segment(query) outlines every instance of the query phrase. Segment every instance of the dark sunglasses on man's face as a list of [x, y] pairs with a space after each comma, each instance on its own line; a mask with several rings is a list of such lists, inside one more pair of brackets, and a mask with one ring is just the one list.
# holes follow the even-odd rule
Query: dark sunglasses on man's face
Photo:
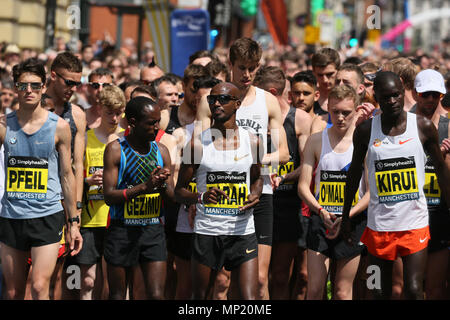
[[111, 83], [106, 83], [94, 82], [90, 82], [89, 85], [94, 89], [99, 89], [101, 85], [103, 88], [111, 85]]
[[417, 93], [419, 97], [424, 98], [429, 98], [427, 97], [431, 96], [435, 99], [441, 98], [445, 95], [439, 92], [431, 91], [426, 91], [428, 92]]
[[28, 89], [28, 85], [32, 86], [31, 87], [31, 90], [36, 91], [41, 89], [43, 85], [41, 82], [20, 82], [15, 84], [16, 88], [20, 91], [25, 91]]
[[66, 79], [59, 74], [55, 72], [55, 74], [61, 78], [64, 82], [66, 86], [71, 88], [71, 87], [75, 86], [78, 87], [83, 83], [75, 81]]
[[222, 105], [228, 104], [231, 100], [239, 100], [239, 99], [230, 95], [226, 94], [222, 94], [220, 95], [208, 95], [207, 97], [207, 101], [209, 105], [214, 105], [216, 102], [217, 101]]
[[376, 73], [373, 73], [369, 74], [365, 74], [364, 77], [368, 80], [372, 82], [374, 81], [376, 77]]

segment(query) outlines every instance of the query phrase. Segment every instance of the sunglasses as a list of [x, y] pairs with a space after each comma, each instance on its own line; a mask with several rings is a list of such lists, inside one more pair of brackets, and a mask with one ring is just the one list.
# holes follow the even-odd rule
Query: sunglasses
[[365, 74], [364, 77], [368, 80], [372, 82], [374, 81], [376, 77], [376, 73], [373, 73], [369, 74]]
[[424, 98], [429, 98], [427, 97], [432, 96], [434, 99], [441, 98], [445, 95], [439, 92], [431, 91], [426, 91], [428, 92], [417, 93], [419, 97]]
[[207, 97], [207, 101], [209, 105], [214, 105], [216, 102], [217, 101], [222, 105], [227, 104], [232, 100], [239, 100], [239, 99], [230, 95], [226, 94], [222, 94], [220, 95], [208, 95]]
[[184, 93], [182, 92], [180, 93], [178, 93], [178, 97], [179, 99], [183, 99], [184, 97]]
[[105, 87], [107, 87], [111, 85], [111, 83], [106, 83], [94, 82], [90, 82], [89, 84], [92, 88], [97, 89], [101, 88], [100, 87], [100, 86]]
[[43, 84], [40, 82], [20, 82], [15, 84], [16, 88], [20, 91], [27, 91], [29, 84], [31, 88], [31, 90], [36, 91], [40, 90], [42, 88]]
[[55, 74], [61, 78], [64, 82], [67, 87], [71, 87], [75, 86], [78, 87], [83, 83], [75, 81], [71, 80], [68, 80], [63, 77], [59, 74], [55, 72]]

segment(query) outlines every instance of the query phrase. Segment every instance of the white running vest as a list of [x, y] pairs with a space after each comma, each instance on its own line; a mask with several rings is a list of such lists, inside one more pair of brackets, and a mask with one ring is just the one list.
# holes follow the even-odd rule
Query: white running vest
[[249, 134], [245, 129], [239, 128], [239, 137], [240, 145], [238, 149], [222, 151], [216, 149], [213, 143], [211, 129], [207, 129], [202, 133], [201, 140], [203, 148], [202, 159], [196, 173], [196, 179], [198, 192], [205, 192], [214, 187], [225, 191], [230, 199], [223, 199], [216, 204], [197, 204], [196, 208], [197, 212], [195, 217], [194, 230], [195, 233], [208, 235], [243, 235], [250, 234], [255, 232], [253, 215], [253, 208], [242, 212], [237, 208], [243, 206], [243, 202], [246, 201], [250, 192], [250, 169], [253, 163], [253, 159]]
[[[255, 135], [260, 135], [263, 141], [264, 153], [265, 155], [267, 152], [268, 124], [268, 111], [265, 96], [265, 91], [257, 87], [254, 87], [256, 92], [256, 97], [253, 103], [249, 105], [241, 105], [236, 114], [236, 122], [238, 126], [248, 130]], [[265, 194], [273, 194], [273, 191], [269, 175], [264, 175], [263, 177], [264, 183], [262, 193]]]
[[[329, 139], [327, 127], [322, 133], [322, 148], [319, 161], [316, 169], [314, 194], [321, 207], [333, 214], [338, 215], [342, 215], [344, 200], [344, 194], [348, 169], [349, 169], [352, 160], [353, 150], [353, 145], [352, 143], [344, 153], [336, 153], [332, 148]], [[364, 194], [364, 184], [362, 183], [364, 179], [362, 177], [358, 191], [356, 193], [352, 206], [354, 206]]]
[[406, 129], [403, 134], [396, 136], [387, 136], [383, 134], [381, 127], [381, 115], [373, 117], [367, 159], [369, 177], [370, 197], [367, 226], [372, 230], [384, 232], [389, 231], [402, 231], [423, 228], [428, 225], [428, 212], [426, 200], [423, 189], [425, 178], [425, 169], [426, 157], [419, 136], [418, 132], [416, 115], [408, 112]]

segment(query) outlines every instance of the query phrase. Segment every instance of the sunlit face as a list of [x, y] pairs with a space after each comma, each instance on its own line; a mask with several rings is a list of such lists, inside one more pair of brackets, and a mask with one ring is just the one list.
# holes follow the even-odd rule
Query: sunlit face
[[52, 85], [55, 93], [61, 99], [65, 102], [69, 101], [73, 94], [77, 90], [77, 86], [81, 86], [81, 81], [82, 73], [72, 72], [65, 69], [60, 68], [51, 72]]
[[169, 82], [164, 81], [159, 85], [158, 90], [158, 103], [161, 109], [166, 109], [173, 105], [177, 105], [178, 103], [178, 90], [177, 86]]
[[112, 85], [113, 81], [112, 82], [112, 77], [108, 75], [93, 75], [88, 85], [88, 98], [91, 104], [96, 103], [98, 103], [98, 96], [105, 86], [110, 85]]
[[435, 92], [431, 91], [428, 92], [418, 93], [414, 90], [414, 97], [417, 103], [417, 112], [429, 118], [433, 115], [444, 95], [439, 92]]
[[4, 87], [1, 91], [1, 98], [0, 96], [1, 104], [2, 108], [10, 108], [13, 101], [15, 97], [15, 93], [13, 89], [5, 88]]
[[328, 91], [332, 89], [334, 87], [337, 70], [335, 65], [334, 64], [330, 64], [325, 67], [313, 67], [313, 72], [316, 77], [318, 82], [319, 88], [324, 89]]
[[[43, 91], [45, 87], [40, 77], [33, 73], [23, 73], [18, 79], [16, 83], [16, 91], [18, 98], [19, 105], [25, 105], [34, 106], [40, 103]], [[22, 90], [17, 87], [17, 84], [21, 84], [24, 90]], [[37, 87], [40, 89], [32, 88], [32, 84]]]
[[395, 117], [399, 115], [403, 111], [404, 103], [404, 89], [402, 85], [400, 80], [395, 81], [394, 79], [387, 79], [385, 82], [381, 83], [379, 87], [375, 92], [375, 96], [378, 103], [383, 113], [391, 115]]
[[104, 122], [108, 127], [112, 128], [116, 128], [122, 118], [124, 111], [125, 111], [125, 107], [117, 109], [112, 109], [108, 107], [102, 105], [101, 112], [102, 125]]
[[248, 62], [238, 59], [231, 65], [232, 79], [232, 83], [236, 86], [241, 90], [244, 90], [250, 87], [252, 84], [259, 66], [259, 62]]
[[355, 102], [351, 99], [347, 98], [343, 100], [338, 101], [337, 99], [333, 98], [328, 102], [328, 109], [333, 127], [338, 130], [346, 131], [349, 127], [355, 114]]
[[317, 91], [309, 84], [305, 82], [296, 82], [291, 86], [290, 96], [292, 103], [293, 107], [299, 108], [309, 113], [318, 97]]
[[142, 139], [150, 141], [153, 141], [155, 138], [159, 129], [159, 123], [161, 119], [161, 112], [159, 106], [154, 106], [153, 110], [147, 107], [144, 107], [138, 120], [133, 118], [131, 127], [134, 134], [135, 134]]

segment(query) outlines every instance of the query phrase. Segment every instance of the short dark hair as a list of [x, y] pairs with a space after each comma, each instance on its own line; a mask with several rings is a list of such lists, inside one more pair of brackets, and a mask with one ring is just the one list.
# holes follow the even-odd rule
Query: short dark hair
[[216, 55], [210, 51], [206, 50], [201, 50], [194, 52], [189, 58], [189, 64], [192, 64], [193, 61], [199, 58], [205, 57], [209, 57], [213, 61], [218, 59]]
[[337, 69], [338, 73], [340, 71], [345, 71], [354, 72], [358, 75], [357, 76], [359, 83], [360, 84], [364, 83], [364, 73], [363, 73], [361, 68], [358, 65], [350, 63], [344, 63]]
[[94, 70], [90, 73], [88, 77], [88, 81], [90, 82], [93, 76], [100, 76], [98, 77], [105, 76], [110, 76], [112, 80], [114, 80], [114, 76], [111, 70], [107, 68], [106, 68], [101, 67]]
[[193, 86], [195, 91], [197, 91], [202, 88], [212, 88], [216, 85], [222, 82], [222, 81], [214, 77], [208, 76], [204, 77], [201, 77], [194, 80]]
[[231, 79], [230, 71], [227, 65], [222, 62], [219, 60], [214, 60], [210, 62], [205, 66], [206, 69], [212, 77], [215, 77], [221, 73], [225, 73], [225, 81], [229, 82]]
[[44, 85], [46, 82], [46, 73], [44, 65], [42, 62], [35, 58], [30, 58], [20, 63], [15, 65], [12, 70], [13, 74], [14, 83], [17, 83], [20, 77], [23, 73], [32, 73], [40, 77], [41, 81]]
[[82, 71], [82, 64], [80, 60], [72, 53], [68, 51], [65, 51], [58, 54], [52, 63], [51, 67], [51, 71], [55, 71], [57, 69], [65, 69], [71, 72], [81, 73]]
[[141, 118], [143, 109], [147, 106], [156, 107], [157, 107], [157, 105], [155, 101], [149, 98], [141, 96], [132, 99], [126, 104], [125, 113], [126, 119], [129, 120], [132, 118], [138, 119]]
[[257, 42], [252, 39], [248, 38], [240, 38], [235, 40], [231, 46], [229, 52], [229, 58], [231, 63], [234, 64], [237, 59], [241, 59], [247, 62], [258, 63], [261, 59], [262, 54], [262, 50], [261, 46]]
[[256, 73], [254, 81], [254, 85], [260, 87], [265, 90], [267, 85], [273, 85], [277, 92], [277, 96], [281, 96], [284, 90], [286, 83], [286, 78], [284, 73], [281, 68], [274, 66], [264, 66], [260, 68]]
[[313, 55], [311, 60], [313, 68], [318, 67], [324, 68], [325, 67], [330, 64], [334, 64], [337, 69], [339, 67], [341, 63], [339, 54], [335, 49], [329, 48], [322, 48], [322, 49], [315, 53]]
[[209, 73], [205, 66], [200, 65], [196, 64], [190, 64], [185, 68], [183, 78], [183, 82], [186, 86], [190, 79], [197, 79], [201, 77], [204, 77], [209, 75]]
[[153, 97], [158, 97], [159, 95], [159, 85], [163, 82], [168, 82], [176, 86], [177, 85], [177, 81], [171, 76], [169, 75], [168, 77], [166, 74], [154, 80], [150, 86], [151, 88], [152, 93], [154, 93]]
[[130, 96], [133, 96], [133, 94], [139, 92], [147, 94], [153, 97], [155, 97], [152, 91], [149, 86], [144, 85], [140, 85], [135, 88], [134, 88], [130, 94]]
[[316, 78], [311, 70], [307, 70], [309, 71], [304, 71], [298, 72], [290, 79], [291, 87], [296, 83], [300, 82], [304, 82], [307, 83], [315, 89], [317, 89], [317, 80]]

